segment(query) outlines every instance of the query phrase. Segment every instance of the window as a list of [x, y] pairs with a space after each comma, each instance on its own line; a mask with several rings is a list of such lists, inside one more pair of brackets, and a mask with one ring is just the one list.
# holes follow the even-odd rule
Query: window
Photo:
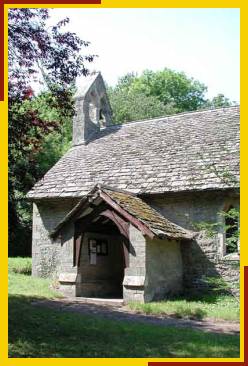
[[96, 239], [89, 239], [89, 247], [88, 245], [89, 250], [90, 264], [96, 264], [97, 260], [97, 256], [107, 256], [108, 254], [108, 244], [106, 240]]
[[224, 215], [225, 225], [225, 254], [230, 254], [239, 252], [239, 213], [237, 209], [236, 209], [232, 206], [231, 205], [227, 211], [226, 211]]
[[104, 114], [102, 109], [100, 109], [99, 114], [99, 123], [101, 128], [105, 126], [106, 122]]

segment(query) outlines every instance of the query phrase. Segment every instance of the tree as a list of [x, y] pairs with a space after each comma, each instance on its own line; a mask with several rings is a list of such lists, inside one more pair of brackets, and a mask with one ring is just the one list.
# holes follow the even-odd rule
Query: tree
[[139, 119], [149, 118], [191, 110], [195, 110], [201, 107], [205, 102], [204, 94], [206, 90], [206, 86], [192, 78], [188, 78], [184, 73], [175, 71], [165, 68], [164, 70], [156, 72], [148, 70], [144, 71], [139, 78], [136, 73], [130, 73], [120, 78], [116, 86], [108, 89], [111, 104], [113, 109], [114, 121], [117, 123]]
[[[46, 25], [49, 15], [48, 9], [9, 9], [9, 142], [9, 255], [22, 255], [30, 253], [31, 215], [31, 205], [24, 197], [26, 193], [36, 181], [43, 175], [49, 164], [41, 168], [41, 157], [42, 149], [49, 139], [51, 133], [61, 135], [66, 122], [73, 114], [73, 106], [72, 95], [74, 91], [74, 83], [77, 76], [89, 74], [85, 64], [94, 60], [94, 55], [82, 55], [82, 49], [87, 47], [89, 43], [82, 40], [74, 33], [63, 31], [63, 26], [69, 22], [68, 17], [49, 29]], [[46, 92], [36, 99], [30, 85], [33, 81], [42, 82]]]
[[110, 100], [111, 105], [113, 112], [113, 119], [115, 123], [123, 123], [128, 121], [132, 121], [142, 119], [147, 119], [164, 115], [173, 114], [175, 109], [170, 105], [165, 105], [161, 102], [154, 96], [148, 96], [140, 92], [130, 91], [123, 89], [117, 90], [114, 88], [108, 88], [108, 93]]
[[235, 102], [231, 102], [230, 99], [229, 99], [222, 94], [218, 94], [218, 95], [214, 97], [211, 99], [207, 100], [204, 106], [204, 108], [213, 108], [227, 107], [232, 105], [236, 103]]
[[204, 95], [207, 89], [206, 86], [198, 81], [188, 77], [182, 72], [178, 72], [165, 68], [164, 70], [155, 72], [147, 70], [138, 78], [137, 78], [133, 84], [133, 89], [142, 91], [147, 95], [156, 97], [165, 105], [171, 104], [177, 112], [196, 110], [204, 104], [205, 100]]
[[150, 70], [146, 70], [139, 76], [133, 72], [127, 74], [120, 78], [116, 86], [108, 88], [109, 97], [113, 112], [114, 123], [121, 123], [134, 120], [157, 117], [164, 115], [174, 114], [186, 111], [192, 111], [204, 108], [213, 108], [227, 106], [232, 104], [229, 99], [222, 94], [218, 95], [211, 100], [206, 98], [207, 87], [199, 81], [187, 76], [182, 72], [178, 72], [165, 68], [164, 70], [155, 72]]

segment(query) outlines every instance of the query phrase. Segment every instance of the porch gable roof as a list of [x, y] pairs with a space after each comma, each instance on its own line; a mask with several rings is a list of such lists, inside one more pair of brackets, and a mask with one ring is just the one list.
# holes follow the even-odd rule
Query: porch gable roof
[[56, 237], [64, 226], [71, 220], [76, 220], [84, 214], [84, 217], [93, 213], [101, 202], [103, 202], [123, 218], [141, 231], [143, 235], [146, 235], [151, 238], [156, 237], [163, 239], [163, 238], [176, 239], [191, 239], [194, 237], [194, 233], [179, 226], [167, 219], [140, 198], [129, 192], [123, 191], [110, 187], [104, 186], [97, 184], [91, 191], [78, 202], [75, 206], [59, 223], [52, 231], [49, 235], [53, 238]]

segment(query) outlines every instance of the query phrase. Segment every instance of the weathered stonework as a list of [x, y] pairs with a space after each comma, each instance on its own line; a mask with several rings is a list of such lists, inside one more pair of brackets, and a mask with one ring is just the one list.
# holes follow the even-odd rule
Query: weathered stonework
[[[185, 291], [194, 290], [199, 290], [208, 287], [208, 279], [215, 278], [223, 279], [234, 293], [238, 294], [239, 288], [239, 260], [234, 261], [229, 259], [228, 256], [223, 256], [220, 249], [221, 245], [218, 234], [210, 237], [202, 232], [200, 232], [194, 240], [181, 243], [181, 248], [183, 264], [183, 287]], [[228, 192], [201, 192], [174, 194], [163, 196], [150, 196], [146, 198], [147, 202], [154, 207], [167, 218], [186, 229], [197, 230], [197, 224], [202, 223], [215, 223], [221, 220], [219, 213], [224, 210], [230, 205], [239, 208], [239, 197], [237, 192], [231, 190]], [[220, 226], [220, 232], [222, 231]]]
[[[191, 291], [198, 291], [209, 286], [209, 279], [223, 279], [237, 296], [239, 289], [239, 263], [238, 256], [222, 256], [219, 248], [220, 244], [218, 235], [209, 237], [201, 231], [192, 241], [156, 240], [145, 238], [141, 232], [133, 226], [129, 227], [130, 246], [129, 257], [129, 266], [124, 269], [123, 264], [123, 254], [120, 249], [122, 245], [121, 238], [115, 235], [109, 235], [85, 233], [81, 252], [80, 267], [73, 265], [74, 227], [72, 223], [67, 225], [55, 241], [50, 238], [49, 233], [75, 204], [75, 200], [62, 199], [49, 202], [41, 202], [34, 204], [33, 225], [33, 275], [58, 279], [60, 283], [60, 289], [68, 296], [107, 297], [113, 293], [121, 295], [121, 283], [123, 283], [123, 297], [125, 301], [139, 301], [144, 302], [161, 299], [177, 293]], [[220, 211], [229, 204], [238, 207], [239, 201], [235, 193], [208, 192], [210, 193], [157, 196], [146, 198], [149, 203], [169, 219], [187, 229], [194, 229], [199, 222], [216, 222]], [[96, 237], [107, 238], [109, 245], [109, 255], [105, 257], [98, 257], [98, 265], [91, 265], [89, 261], [88, 240], [92, 236]]]
[[137, 301], [144, 302], [144, 291], [146, 268], [145, 269], [146, 257], [146, 240], [142, 233], [130, 224], [129, 231], [130, 245], [132, 249], [129, 254], [129, 267], [125, 268], [125, 275], [123, 285], [123, 297], [125, 302], [132, 301]]
[[146, 302], [159, 300], [168, 298], [169, 297], [181, 293], [183, 288], [183, 267], [180, 243], [179, 241], [171, 240], [161, 240], [157, 239], [153, 240], [147, 239], [146, 244], [146, 275], [145, 298]]
[[111, 124], [112, 113], [111, 109], [106, 92], [106, 90], [101, 74], [98, 73], [88, 77], [87, 83], [81, 90], [79, 89], [75, 98], [75, 107], [76, 113], [74, 117], [73, 124], [73, 144], [76, 145], [87, 143], [92, 136], [96, 133], [99, 132], [101, 127], [105, 127]]
[[59, 237], [55, 241], [50, 238], [49, 233], [58, 223], [74, 206], [77, 201], [65, 199], [55, 200], [49, 202], [38, 202], [33, 204], [33, 226], [32, 249], [32, 275], [40, 277], [44, 277], [57, 278], [61, 272], [74, 272], [73, 265], [73, 227], [68, 227], [68, 230], [61, 241]]

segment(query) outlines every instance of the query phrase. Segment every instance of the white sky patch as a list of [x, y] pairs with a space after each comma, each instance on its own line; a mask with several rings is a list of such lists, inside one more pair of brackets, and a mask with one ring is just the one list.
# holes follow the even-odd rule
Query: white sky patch
[[83, 40], [90, 41], [91, 45], [83, 50], [86, 54], [98, 54], [94, 62], [89, 65], [90, 70], [101, 71], [106, 82], [110, 85], [114, 85], [121, 76], [132, 71], [140, 73], [145, 69], [160, 70], [166, 67], [179, 71], [183, 71], [189, 76], [199, 80], [208, 86], [208, 97], [212, 97], [221, 92], [231, 100], [240, 101], [240, 28], [239, 9], [102, 9], [79, 9], [57, 8], [50, 11], [51, 17], [50, 22], [54, 23], [67, 16], [71, 19], [66, 29], [79, 35]]

